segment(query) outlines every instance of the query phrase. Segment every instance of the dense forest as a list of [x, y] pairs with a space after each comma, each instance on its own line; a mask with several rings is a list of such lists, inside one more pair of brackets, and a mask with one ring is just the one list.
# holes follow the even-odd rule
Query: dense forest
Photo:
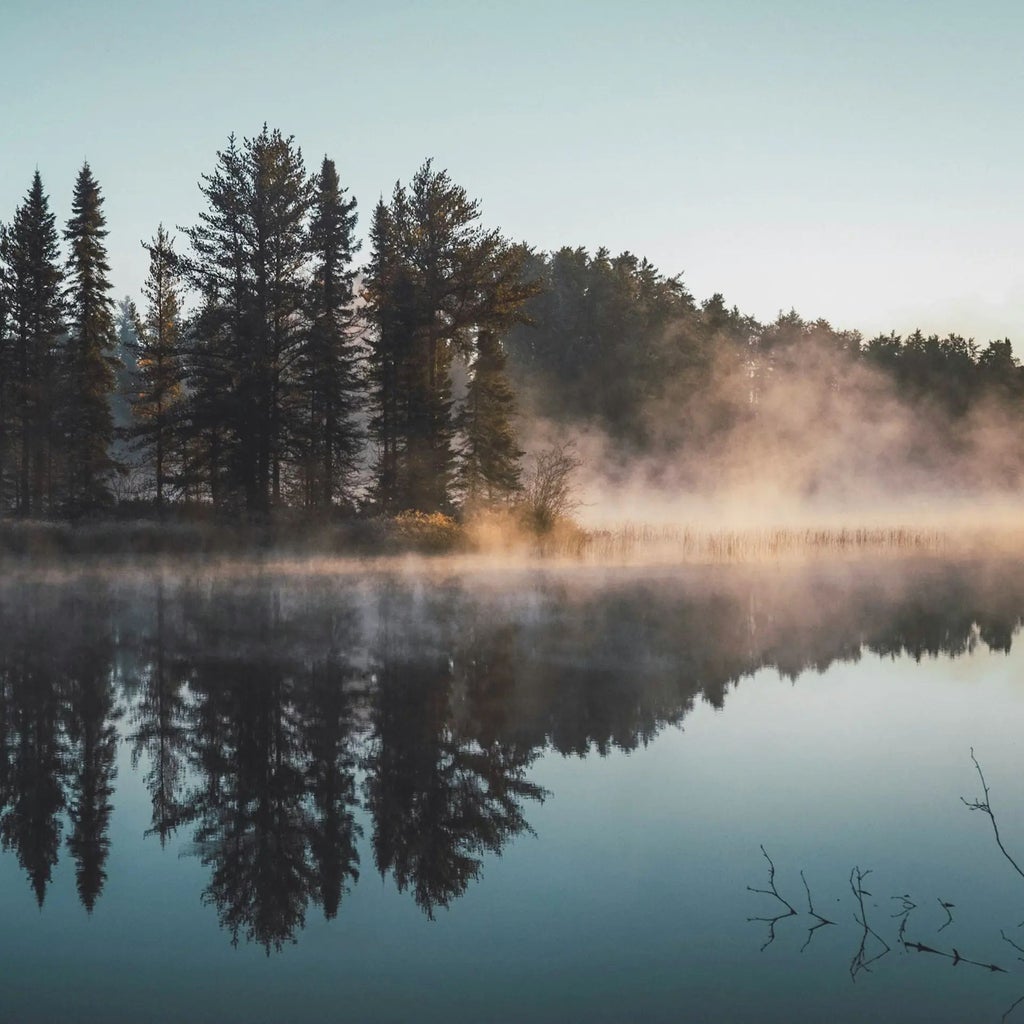
[[199, 185], [203, 208], [196, 224], [171, 230], [159, 224], [143, 250], [149, 270], [142, 296], [115, 301], [107, 258], [102, 189], [86, 163], [75, 181], [70, 218], [60, 231], [39, 171], [0, 235], [0, 516], [79, 519], [128, 509], [132, 514], [226, 513], [262, 520], [285, 508], [319, 516], [419, 512], [457, 514], [484, 507], [519, 505], [537, 467], [567, 471], [576, 463], [541, 445], [597, 430], [611, 463], [642, 463], [666, 485], [698, 488], [759, 464], [778, 472], [799, 497], [831, 485], [839, 473], [859, 482], [897, 469], [903, 482], [946, 481], [962, 486], [1016, 487], [1023, 478], [1024, 374], [1006, 338], [982, 345], [957, 335], [862, 336], [789, 312], [764, 325], [715, 296], [698, 303], [681, 282], [632, 254], [569, 248], [544, 254], [482, 225], [479, 203], [429, 161], [371, 211], [367, 260], [358, 263], [357, 208], [329, 157], [310, 172], [294, 139], [266, 127], [252, 139], [231, 138]]

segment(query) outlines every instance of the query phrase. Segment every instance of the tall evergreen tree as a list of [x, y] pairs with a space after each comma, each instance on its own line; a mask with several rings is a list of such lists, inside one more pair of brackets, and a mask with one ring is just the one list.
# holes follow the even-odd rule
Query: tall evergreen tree
[[100, 507], [110, 502], [109, 476], [116, 467], [109, 453], [115, 430], [109, 399], [116, 386], [116, 334], [105, 244], [106, 230], [100, 189], [87, 162], [79, 173], [75, 187], [72, 210], [64, 235], [69, 244], [68, 279], [68, 309], [69, 333], [64, 361], [63, 414], [63, 439], [65, 448], [64, 501], [69, 511], [74, 515]]
[[178, 431], [178, 415], [183, 399], [182, 383], [184, 375], [181, 347], [181, 309], [178, 262], [171, 239], [161, 224], [151, 242], [143, 245], [149, 255], [149, 272], [142, 290], [147, 302], [145, 318], [138, 327], [139, 340], [137, 356], [137, 388], [133, 397], [134, 433], [137, 442], [153, 466], [157, 510], [162, 509], [166, 487], [177, 463]]
[[[56, 352], [63, 329], [62, 274], [59, 263], [58, 239], [54, 216], [37, 170], [27, 195], [0, 241], [0, 261], [4, 266], [4, 296], [8, 321], [6, 353], [0, 354], [0, 377], [6, 378], [6, 387], [0, 382], [4, 408], [0, 414], [0, 428], [7, 427], [4, 439], [0, 440], [0, 460], [5, 450], [16, 456], [16, 506], [20, 515], [41, 515], [48, 506], [51, 449], [54, 441], [55, 367]], [[0, 466], [0, 492], [4, 474]]]
[[229, 390], [217, 400], [220, 435], [227, 449], [224, 459], [232, 486], [241, 494], [250, 513], [262, 515], [281, 499], [290, 454], [288, 448], [296, 401], [296, 363], [301, 341], [307, 255], [306, 222], [312, 200], [312, 187], [295, 141], [265, 127], [259, 135], [238, 145], [232, 136], [213, 173], [204, 177], [201, 188], [208, 205], [198, 225], [186, 231], [194, 253], [188, 264], [188, 277], [204, 298], [204, 315], [198, 323], [206, 335], [198, 341], [208, 361], [220, 362], [218, 380], [230, 382]]
[[346, 190], [341, 188], [334, 162], [325, 156], [317, 181], [308, 244], [315, 263], [308, 298], [309, 324], [302, 350], [301, 375], [307, 411], [298, 437], [305, 467], [304, 498], [307, 505], [330, 506], [339, 495], [340, 487], [354, 466], [362, 436], [354, 417], [361, 376], [359, 371], [353, 293], [354, 270], [351, 261], [360, 244], [353, 237], [356, 221], [356, 200], [346, 198]]
[[378, 466], [378, 501], [387, 510], [410, 508], [432, 511], [451, 507], [455, 460], [451, 367], [455, 354], [468, 355], [474, 331], [503, 328], [520, 317], [522, 305], [537, 288], [522, 278], [527, 251], [509, 245], [497, 231], [485, 231], [479, 224], [479, 204], [427, 160], [407, 188], [397, 183], [390, 204], [378, 204], [371, 234], [373, 249], [367, 273], [368, 313], [373, 330], [371, 358], [377, 414], [373, 427], [380, 450]]

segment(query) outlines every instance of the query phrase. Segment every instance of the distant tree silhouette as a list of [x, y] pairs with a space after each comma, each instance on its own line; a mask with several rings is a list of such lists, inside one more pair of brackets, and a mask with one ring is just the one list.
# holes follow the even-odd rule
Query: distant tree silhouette
[[346, 491], [361, 449], [362, 428], [356, 417], [362, 390], [362, 378], [357, 338], [359, 326], [353, 304], [354, 269], [352, 262], [359, 245], [355, 239], [356, 203], [341, 187], [334, 162], [325, 157], [316, 180], [309, 234], [309, 247], [314, 263], [307, 299], [307, 323], [299, 357], [300, 390], [303, 394], [304, 410], [297, 420], [295, 443], [303, 468], [304, 503], [309, 506], [331, 507]]
[[162, 510], [168, 485], [180, 467], [181, 416], [184, 411], [184, 367], [181, 332], [182, 311], [179, 290], [179, 263], [170, 237], [161, 224], [154, 238], [143, 246], [149, 254], [149, 271], [143, 290], [147, 303], [144, 321], [139, 324], [136, 381], [131, 407], [135, 417], [134, 437], [143, 455], [153, 465], [156, 508]]
[[69, 332], [62, 357], [61, 417], [63, 442], [63, 504], [74, 515], [99, 509], [110, 502], [109, 478], [116, 467], [109, 453], [115, 432], [109, 398], [116, 387], [116, 336], [105, 241], [107, 233], [100, 189], [87, 162], [76, 179], [72, 211], [64, 235], [69, 244], [67, 302]]
[[16, 459], [15, 504], [20, 516], [41, 515], [51, 508], [50, 484], [55, 436], [56, 373], [58, 348], [64, 328], [63, 282], [54, 217], [37, 170], [25, 200], [16, 211], [10, 227], [0, 235], [0, 301], [6, 322], [0, 325], [0, 507], [6, 502], [6, 468], [12, 455]]
[[202, 395], [200, 405], [217, 422], [216, 439], [226, 450], [212, 459], [218, 473], [223, 462], [229, 485], [239, 491], [250, 514], [263, 515], [282, 501], [289, 455], [290, 412], [296, 397], [296, 359], [302, 343], [302, 317], [305, 294], [304, 274], [308, 251], [306, 224], [313, 197], [312, 185], [295, 141], [265, 127], [259, 135], [238, 145], [233, 135], [218, 156], [215, 171], [205, 176], [200, 187], [207, 204], [198, 224], [185, 232], [194, 251], [186, 264], [188, 278], [203, 298], [203, 313], [195, 322], [202, 359], [220, 362], [220, 374], [201, 373], [195, 386], [227, 385], [227, 390]]
[[522, 317], [522, 306], [537, 287], [524, 279], [527, 250], [508, 244], [497, 231], [487, 231], [479, 225], [479, 205], [443, 171], [436, 171], [427, 160], [406, 187], [397, 182], [389, 204], [378, 203], [371, 228], [371, 253], [365, 284], [370, 334], [371, 383], [378, 412], [371, 427], [380, 452], [377, 465], [377, 501], [387, 512], [411, 508], [429, 512], [451, 508], [455, 468], [453, 405], [451, 371], [455, 355], [468, 356], [475, 331], [504, 330]]

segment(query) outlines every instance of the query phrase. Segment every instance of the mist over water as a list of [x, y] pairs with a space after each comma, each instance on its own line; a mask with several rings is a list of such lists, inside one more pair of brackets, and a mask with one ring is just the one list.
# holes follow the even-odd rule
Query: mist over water
[[[6, 575], [0, 587], [0, 948], [19, 979], [0, 999], [2, 1014], [25, 1021], [54, 1019], [68, 1006], [39, 984], [56, 952], [77, 984], [77, 1020], [132, 1020], [147, 1006], [153, 1019], [319, 1019], [342, 996], [357, 1019], [400, 1019], [415, 991], [422, 1020], [451, 1020], [470, 1001], [487, 1020], [617, 1019], [640, 1008], [646, 1020], [676, 1020], [681, 999], [702, 1019], [740, 1019], [739, 1001], [757, 994], [766, 1020], [797, 1020], [808, 1004], [838, 1021], [886, 1015], [899, 998], [901, 1020], [996, 1019], [1024, 989], [999, 928], [1013, 928], [1017, 884], [982, 818], [958, 802], [978, 789], [968, 751], [977, 748], [1012, 844], [1020, 710], [1017, 636], [1024, 612], [1024, 577], [1017, 562], [929, 556], [743, 565], [545, 568], [428, 563], [312, 574], [252, 565], [208, 571]], [[850, 971], [860, 938], [848, 876], [854, 866], [875, 871], [870, 923], [891, 948], [868, 972]], [[898, 943], [889, 898], [906, 892], [918, 906], [903, 938], [1006, 968], [1006, 975], [946, 962]], [[767, 888], [762, 843], [774, 861], [780, 893], [799, 911], [763, 950], [773, 899], [746, 890]], [[800, 954], [808, 927], [800, 870], [827, 925]], [[139, 972], [118, 1013], [101, 993], [127, 970]], [[940, 933], [939, 900], [955, 904], [954, 923]], [[145, 951], [156, 940], [166, 949], [156, 973]], [[302, 1010], [281, 1002], [302, 977]]]

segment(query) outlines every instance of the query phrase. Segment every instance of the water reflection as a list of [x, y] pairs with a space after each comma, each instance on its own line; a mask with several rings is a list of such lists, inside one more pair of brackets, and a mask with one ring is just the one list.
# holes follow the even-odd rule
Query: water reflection
[[731, 685], [764, 666], [791, 677], [872, 651], [884, 655], [958, 655], [981, 643], [1008, 651], [1024, 610], [1024, 578], [1010, 566], [924, 563], [914, 566], [835, 565], [794, 571], [721, 569], [610, 575], [588, 573], [496, 580], [479, 577], [440, 581], [398, 577], [92, 578], [75, 582], [5, 581], [0, 594], [0, 842], [17, 859], [42, 907], [62, 846], [73, 862], [79, 899], [88, 912], [100, 899], [107, 876], [119, 740], [125, 742], [152, 801], [148, 835], [163, 846], [177, 836], [208, 871], [202, 899], [213, 907], [232, 942], [255, 942], [270, 951], [296, 939], [312, 906], [333, 919], [359, 878], [362, 854], [430, 917], [459, 898], [480, 875], [484, 860], [530, 829], [529, 810], [549, 795], [529, 777], [532, 763], [546, 749], [577, 756], [635, 749], [668, 725], [680, 725], [698, 699], [722, 708]]

